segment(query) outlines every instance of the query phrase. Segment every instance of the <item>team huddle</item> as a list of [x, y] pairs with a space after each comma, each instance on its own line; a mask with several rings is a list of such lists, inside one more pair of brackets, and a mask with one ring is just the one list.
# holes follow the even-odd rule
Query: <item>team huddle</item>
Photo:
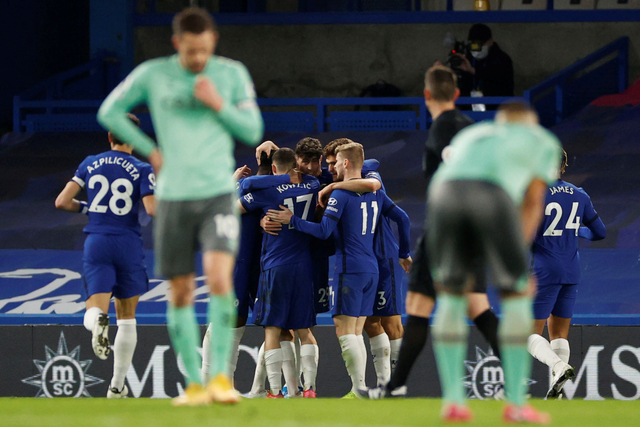
[[[306, 137], [291, 150], [266, 141], [256, 149], [258, 172], [254, 177], [246, 165], [234, 171], [233, 139], [255, 146], [261, 141], [263, 124], [247, 70], [240, 63], [213, 55], [217, 41], [215, 24], [207, 12], [192, 7], [175, 16], [173, 42], [178, 55], [144, 62], [105, 99], [97, 118], [109, 131], [110, 151], [86, 159], [55, 202], [58, 208], [89, 215], [83, 265], [88, 297], [84, 325], [92, 334], [92, 348], [101, 360], [114, 353], [114, 374], [106, 397], [116, 398], [128, 395], [124, 379], [137, 343], [135, 311], [139, 295], [148, 289], [138, 214], [140, 203], [154, 219], [155, 272], [170, 282], [167, 322], [173, 347], [184, 363], [187, 388], [173, 404], [193, 406], [240, 401], [233, 384], [239, 345], [249, 318], [266, 331], [249, 397], [315, 397], [319, 350], [313, 331], [318, 313], [331, 312], [352, 389], [348, 396], [375, 399], [404, 396], [409, 372], [426, 343], [436, 298], [439, 302], [433, 318], [433, 341], [443, 393], [443, 420], [457, 422], [472, 420], [462, 382], [468, 330], [466, 319], [470, 317], [502, 362], [504, 370], [504, 421], [546, 423], [549, 417], [527, 405], [525, 381], [531, 369], [530, 354], [553, 369], [548, 398], [560, 397], [564, 383], [574, 377], [567, 337], [579, 280], [577, 238], [604, 239], [606, 230], [585, 191], [559, 179], [568, 162], [557, 138], [539, 125], [535, 110], [520, 101], [502, 105], [494, 121], [475, 124], [454, 106], [459, 93], [454, 72], [442, 66], [430, 67], [425, 76], [425, 101], [433, 119], [425, 151], [424, 169], [430, 182], [427, 197], [427, 220], [412, 261], [409, 216], [387, 196], [376, 160], [366, 159], [363, 145], [346, 138], [333, 139], [323, 147], [318, 139]], [[210, 299], [201, 359], [197, 350], [200, 338], [193, 305], [196, 248], [201, 250]], [[129, 112], [140, 103], [148, 104], [154, 123], [158, 146], [138, 128], [139, 120]], [[501, 320], [492, 312], [486, 295], [487, 281], [495, 285], [501, 294]], [[112, 346], [108, 337], [110, 296], [115, 297], [118, 330]], [[372, 357], [378, 384], [367, 388], [364, 375], [369, 353]], [[150, 165], [132, 157], [133, 149], [148, 157]], [[87, 202], [74, 199], [82, 188], [87, 190]], [[551, 343], [540, 335], [547, 324]], [[367, 332], [371, 350], [365, 348], [363, 332]], [[409, 315], [403, 327], [401, 315]]]

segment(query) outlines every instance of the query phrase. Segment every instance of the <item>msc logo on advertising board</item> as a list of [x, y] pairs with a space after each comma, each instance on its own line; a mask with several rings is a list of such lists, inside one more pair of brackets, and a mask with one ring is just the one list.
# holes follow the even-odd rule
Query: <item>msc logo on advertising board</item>
[[39, 388], [36, 397], [91, 397], [87, 388], [105, 382], [101, 379], [90, 375], [87, 372], [93, 360], [80, 360], [80, 346], [75, 347], [72, 351], [68, 351], [66, 340], [63, 332], [61, 332], [56, 351], [45, 345], [45, 360], [32, 360], [40, 373], [22, 380], [22, 382]]

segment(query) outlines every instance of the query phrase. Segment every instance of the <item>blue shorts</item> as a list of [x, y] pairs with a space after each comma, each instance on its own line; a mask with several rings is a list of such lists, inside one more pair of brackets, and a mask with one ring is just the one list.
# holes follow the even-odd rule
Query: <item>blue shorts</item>
[[328, 312], [331, 310], [330, 295], [329, 272], [329, 258], [324, 256], [320, 256], [312, 259], [312, 269], [314, 293], [314, 309], [316, 314]]
[[379, 260], [378, 264], [379, 272], [378, 284], [375, 299], [373, 310], [373, 316], [380, 316], [385, 317], [404, 314], [405, 308], [405, 304], [407, 275], [400, 265], [397, 258], [389, 258], [385, 260]]
[[578, 288], [577, 284], [551, 284], [539, 285], [533, 306], [534, 314], [534, 318], [539, 320], [546, 319], [552, 314], [557, 317], [572, 319]]
[[378, 282], [378, 273], [337, 273], [334, 279], [335, 293], [335, 304], [332, 311], [332, 315], [345, 315], [353, 317], [370, 316], [373, 314], [373, 308]]
[[243, 318], [248, 318], [249, 310], [254, 308], [254, 302], [257, 296], [258, 286], [260, 278], [260, 263], [258, 258], [257, 263], [249, 263], [237, 261], [235, 266], [233, 278], [236, 298], [237, 316]]
[[141, 238], [133, 233], [116, 235], [89, 233], [86, 238], [84, 246], [84, 279], [87, 297], [99, 293], [112, 293], [115, 298], [124, 299], [140, 295], [148, 291], [148, 279], [144, 262], [144, 255]]
[[304, 329], [315, 326], [315, 314], [313, 304], [313, 284], [309, 272], [311, 268], [310, 261], [304, 261], [298, 263], [278, 266], [262, 272], [258, 292], [258, 300], [255, 307], [254, 323], [258, 325], [279, 327], [283, 329]]

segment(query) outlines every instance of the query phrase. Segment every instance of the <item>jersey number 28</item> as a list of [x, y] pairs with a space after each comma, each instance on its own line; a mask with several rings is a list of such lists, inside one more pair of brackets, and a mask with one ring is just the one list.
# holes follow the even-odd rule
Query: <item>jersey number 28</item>
[[[131, 211], [133, 204], [131, 197], [134, 191], [133, 184], [128, 180], [124, 178], [120, 178], [115, 180], [110, 184], [106, 177], [98, 174], [91, 177], [88, 183], [88, 188], [93, 190], [98, 183], [100, 187], [96, 195], [95, 195], [89, 208], [89, 212], [104, 213], [109, 209], [116, 215], [123, 216], [127, 214]], [[100, 204], [110, 187], [112, 195], [108, 202], [108, 206]], [[122, 187], [125, 191], [120, 191]]]

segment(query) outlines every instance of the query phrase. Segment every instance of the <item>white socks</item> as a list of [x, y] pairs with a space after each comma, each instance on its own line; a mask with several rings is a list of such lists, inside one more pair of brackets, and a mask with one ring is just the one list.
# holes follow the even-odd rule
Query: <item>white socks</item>
[[319, 349], [317, 345], [309, 344], [305, 344], [300, 347], [300, 363], [304, 379], [304, 390], [308, 390], [311, 389], [316, 390], [316, 380], [318, 367], [319, 353]]
[[375, 369], [378, 385], [385, 385], [389, 382], [391, 373], [390, 351], [391, 347], [387, 333], [382, 333], [382, 334], [369, 338], [373, 364]]
[[393, 374], [394, 371], [396, 367], [400, 352], [400, 350], [402, 342], [402, 338], [398, 338], [400, 339], [390, 340], [390, 359], [391, 373]]
[[561, 338], [551, 340], [550, 345], [551, 349], [554, 351], [563, 362], [568, 364], [570, 357], [570, 348], [568, 340]]
[[354, 334], [347, 334], [338, 338], [341, 347], [343, 360], [344, 360], [347, 371], [352, 381], [352, 390], [354, 390], [361, 386], [360, 383], [363, 376], [363, 369], [361, 364], [362, 356], [361, 346], [359, 338]]
[[97, 307], [93, 307], [86, 310], [83, 321], [84, 326], [88, 331], [93, 332], [93, 328], [96, 320], [99, 315], [104, 313], [101, 309]]
[[366, 388], [366, 384], [365, 380], [367, 361], [367, 355], [368, 353], [364, 342], [364, 338], [362, 334], [356, 336], [359, 338], [360, 350], [360, 357], [359, 362], [361, 371], [361, 375], [358, 388]]
[[211, 334], [211, 324], [209, 324], [203, 338], [202, 347], [202, 361], [201, 376], [202, 384], [206, 385], [209, 379], [210, 374], [211, 352], [210, 336]]
[[255, 395], [259, 394], [265, 390], [265, 380], [267, 375], [265, 363], [265, 356], [264, 343], [262, 343], [258, 353], [256, 365], [252, 387], [250, 392]]
[[280, 345], [282, 352], [282, 371], [284, 375], [288, 392], [288, 397], [295, 397], [298, 392], [299, 380], [298, 370], [296, 368], [295, 342], [285, 341], [281, 341]]
[[264, 352], [265, 365], [267, 374], [269, 381], [271, 394], [278, 395], [282, 389], [282, 377], [283, 355], [282, 347], [277, 349], [269, 350]]
[[242, 338], [245, 331], [245, 326], [241, 326], [243, 327], [233, 328], [233, 344], [231, 356], [229, 363], [229, 377], [233, 383], [235, 371], [236, 371], [237, 364], [239, 353], [239, 346]]
[[110, 388], [114, 387], [120, 391], [124, 385], [126, 374], [131, 364], [133, 356], [137, 343], [137, 336], [136, 319], [123, 319], [116, 322], [118, 327], [113, 346], [114, 360], [114, 367], [113, 376], [110, 384]]
[[555, 367], [557, 366], [566, 364], [552, 349], [549, 342], [543, 337], [537, 334], [533, 334], [528, 337], [527, 348], [530, 354], [536, 359], [550, 367], [554, 372], [556, 371]]

